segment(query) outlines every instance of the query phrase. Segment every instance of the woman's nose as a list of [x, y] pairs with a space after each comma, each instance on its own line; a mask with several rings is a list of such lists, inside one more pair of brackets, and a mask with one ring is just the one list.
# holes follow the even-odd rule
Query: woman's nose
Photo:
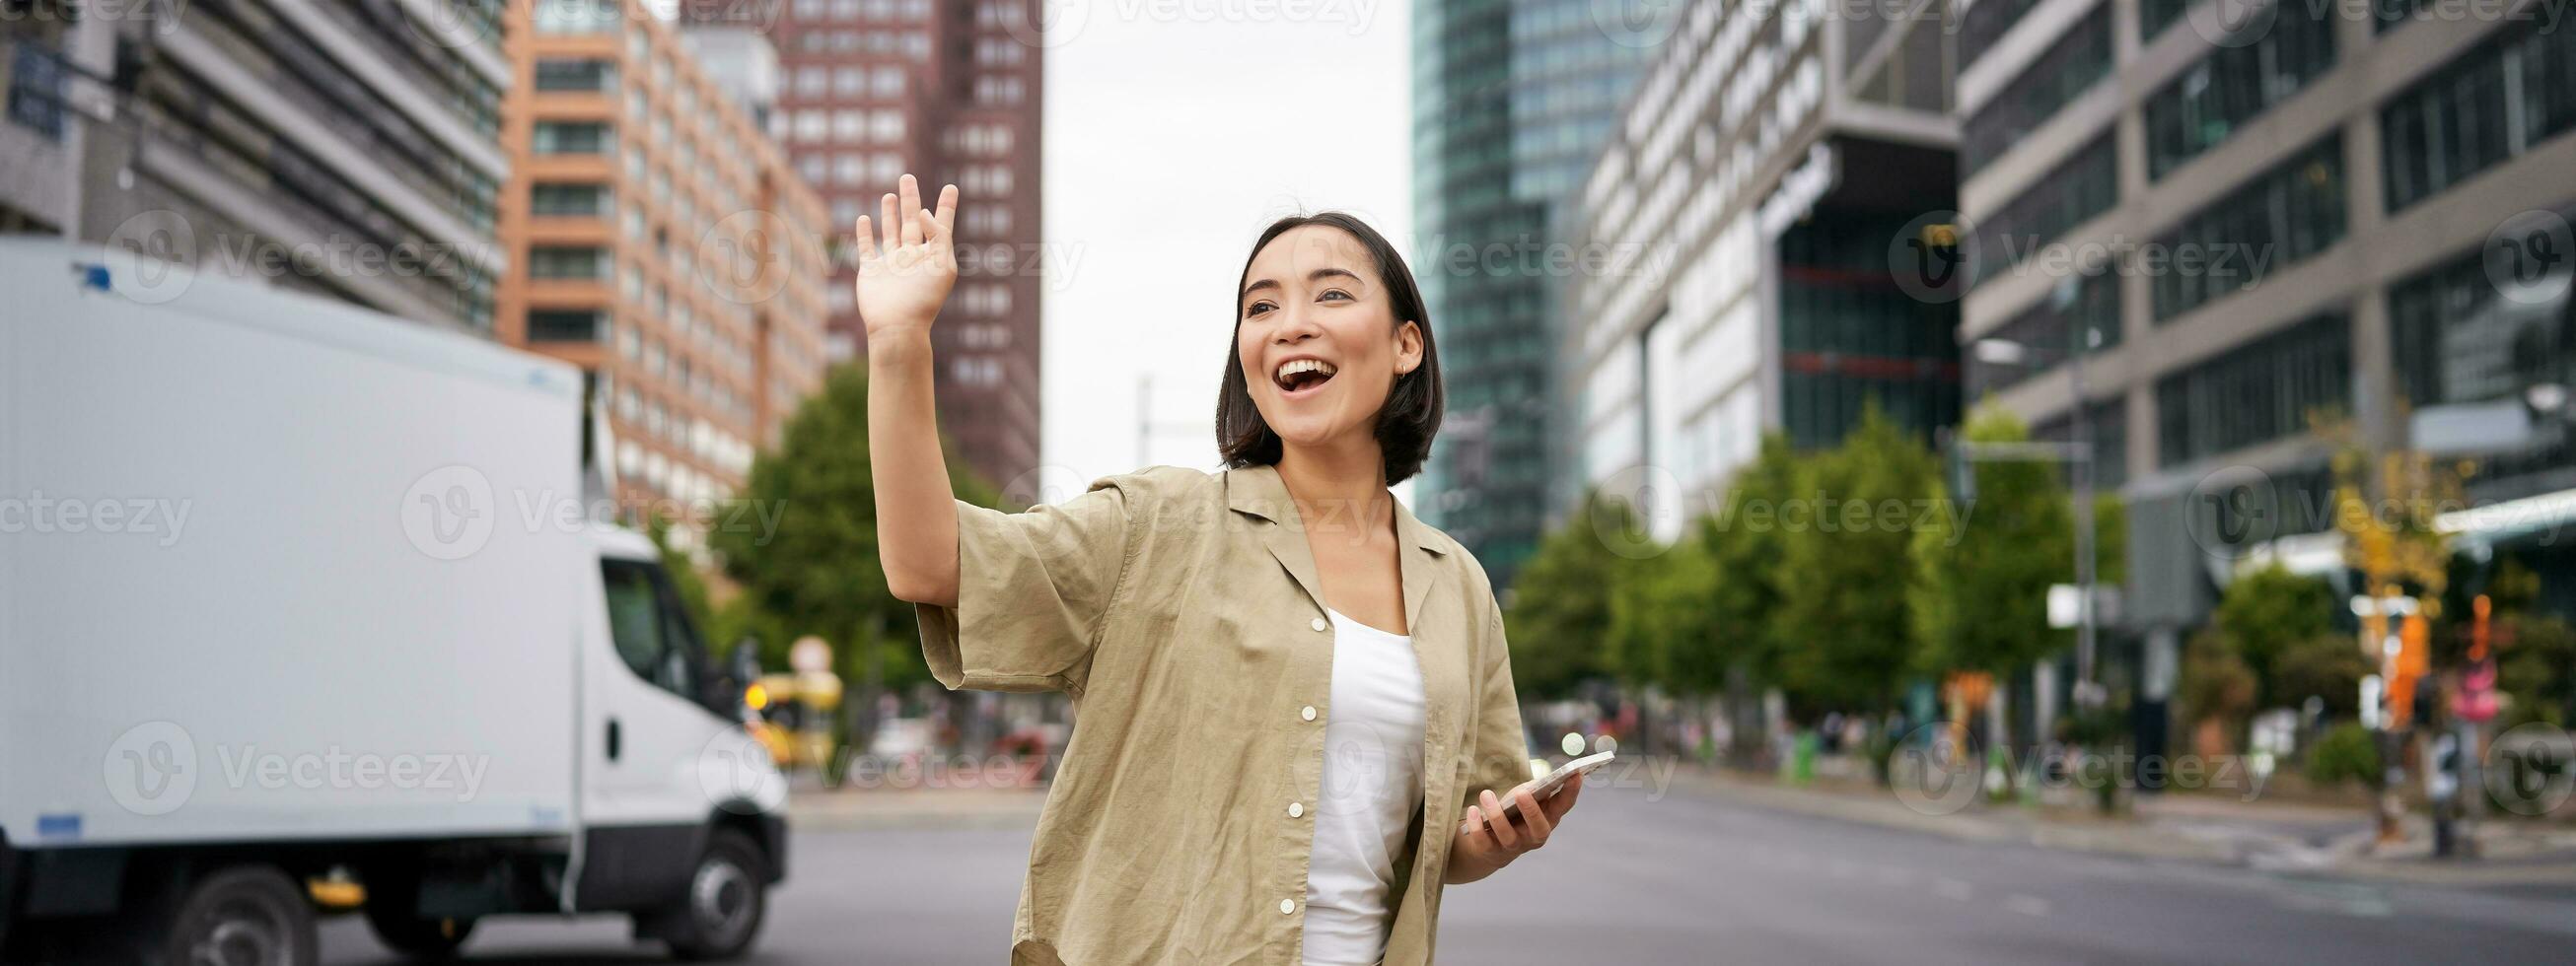
[[1274, 333], [1274, 342], [1278, 344], [1291, 344], [1315, 338], [1320, 334], [1320, 328], [1315, 325], [1304, 310], [1291, 307], [1283, 312], [1285, 317]]

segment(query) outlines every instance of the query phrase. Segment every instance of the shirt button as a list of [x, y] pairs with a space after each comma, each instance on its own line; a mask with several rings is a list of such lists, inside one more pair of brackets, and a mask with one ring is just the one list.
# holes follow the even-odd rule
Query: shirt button
[[1312, 722], [1317, 716], [1317, 711], [1315, 707], [1311, 705], [1307, 705], [1301, 708], [1300, 716], [1303, 720]]
[[1312, 630], [1319, 632], [1327, 630], [1328, 624], [1326, 620], [1322, 618], [1315, 618], [1309, 623]]
[[1282, 899], [1279, 904], [1279, 911], [1284, 915], [1293, 914], [1295, 906], [1293, 900], [1289, 899]]
[[1287, 808], [1287, 814], [1292, 818], [1297, 818], [1302, 817], [1304, 810], [1301, 802], [1291, 802]]

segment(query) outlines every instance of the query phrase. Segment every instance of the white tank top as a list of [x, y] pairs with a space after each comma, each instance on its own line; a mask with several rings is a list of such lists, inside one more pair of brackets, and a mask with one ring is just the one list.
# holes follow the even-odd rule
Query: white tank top
[[1311, 811], [1314, 824], [1303, 935], [1304, 963], [1308, 966], [1370, 966], [1381, 959], [1394, 912], [1388, 906], [1396, 861], [1410, 836], [1412, 815], [1421, 802], [1425, 699], [1419, 666], [1409, 636], [1391, 634], [1328, 610], [1335, 631], [1321, 792]]

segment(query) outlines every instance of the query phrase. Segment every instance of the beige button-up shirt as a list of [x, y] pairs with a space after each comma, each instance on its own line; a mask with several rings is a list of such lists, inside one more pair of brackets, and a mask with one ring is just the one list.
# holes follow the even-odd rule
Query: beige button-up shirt
[[[1039, 821], [1012, 939], [1013, 964], [1298, 964], [1314, 812], [1320, 790], [1333, 644], [1305, 526], [1274, 468], [1208, 472], [1162, 467], [1097, 482], [1080, 498], [1014, 515], [960, 504], [960, 589], [956, 608], [919, 607], [925, 658], [935, 678], [950, 688], [1070, 692], [1078, 720]], [[1424, 805], [1398, 866], [1387, 965], [1431, 961], [1447, 852], [1467, 806], [1482, 789], [1506, 792], [1531, 776], [1499, 612], [1485, 573], [1461, 546], [1397, 506], [1405, 615], [1425, 690]]]

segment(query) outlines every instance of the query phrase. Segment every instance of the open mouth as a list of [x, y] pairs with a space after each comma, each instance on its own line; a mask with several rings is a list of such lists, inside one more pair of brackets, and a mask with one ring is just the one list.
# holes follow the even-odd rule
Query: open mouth
[[1296, 359], [1281, 364], [1274, 372], [1274, 382], [1284, 391], [1292, 395], [1316, 388], [1333, 378], [1337, 370], [1331, 364], [1315, 359]]

